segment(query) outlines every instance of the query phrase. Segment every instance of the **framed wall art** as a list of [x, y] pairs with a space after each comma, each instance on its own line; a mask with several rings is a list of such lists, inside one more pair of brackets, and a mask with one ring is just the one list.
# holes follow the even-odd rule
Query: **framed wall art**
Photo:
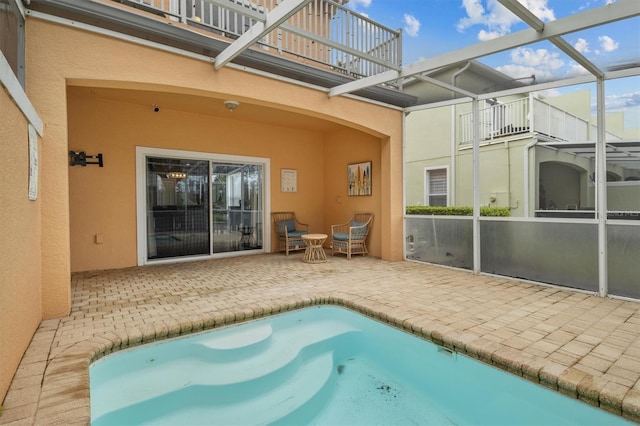
[[297, 169], [281, 169], [281, 192], [297, 192]]
[[367, 196], [372, 195], [371, 161], [367, 161], [365, 162], [357, 163], [348, 165], [347, 175], [348, 179], [348, 196]]

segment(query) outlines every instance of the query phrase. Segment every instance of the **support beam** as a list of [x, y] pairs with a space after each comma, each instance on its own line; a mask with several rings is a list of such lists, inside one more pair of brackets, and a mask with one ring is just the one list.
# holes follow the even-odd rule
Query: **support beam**
[[217, 56], [215, 62], [215, 70], [219, 69], [239, 55], [257, 41], [262, 38], [303, 8], [312, 0], [285, 0], [272, 10], [266, 14], [265, 22], [258, 22]]
[[480, 229], [480, 122], [479, 118], [480, 100], [474, 99], [472, 103], [473, 129], [473, 151], [472, 155], [473, 195], [473, 228], [472, 232], [473, 238], [472, 247], [473, 245], [473, 272], [478, 275], [481, 271], [481, 252]]
[[43, 136], [44, 129], [42, 120], [39, 116], [13, 71], [10, 65], [1, 51], [0, 53], [0, 87], [4, 87], [17, 106], [28, 121], [36, 130], [39, 135]]
[[557, 37], [570, 33], [626, 19], [640, 15], [640, 10], [637, 6], [637, 0], [618, 0], [617, 2], [547, 23], [541, 33], [531, 28], [490, 40], [486, 41], [451, 52], [423, 60], [405, 67], [400, 71], [387, 72], [337, 86], [330, 90], [329, 96], [335, 96], [359, 90], [364, 88], [423, 73], [441, 67], [446, 64], [460, 63], [529, 44]]
[[498, 0], [499, 3], [527, 24], [537, 32], [542, 32], [544, 29], [544, 22], [536, 16], [525, 6], [517, 0]]
[[459, 88], [455, 86], [427, 76], [421, 75], [415, 75], [414, 77], [418, 79], [448, 90], [471, 98], [477, 98], [478, 94]]
[[606, 168], [606, 152], [605, 91], [603, 79], [599, 78], [596, 87], [597, 95], [596, 99], [597, 113], [596, 117], [597, 121], [596, 163], [596, 207], [598, 227], [598, 292], [599, 296], [604, 297], [608, 295], [608, 267], [607, 244], [607, 191]]
[[[549, 41], [596, 77], [604, 77], [603, 71], [601, 70], [561, 37], [560, 36], [550, 38]], [[498, 0], [501, 4], [533, 29], [541, 33], [545, 27], [544, 22], [536, 16], [522, 4], [516, 0]]]

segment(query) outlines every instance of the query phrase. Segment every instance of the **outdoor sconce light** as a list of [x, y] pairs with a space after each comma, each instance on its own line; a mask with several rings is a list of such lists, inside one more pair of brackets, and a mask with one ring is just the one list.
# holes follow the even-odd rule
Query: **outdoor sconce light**
[[238, 105], [240, 105], [238, 101], [230, 100], [226, 100], [228, 101], [224, 101], [224, 106], [231, 112], [232, 112], [240, 106]]
[[[103, 167], [103, 158], [101, 153], [94, 155], [88, 155], [83, 151], [78, 152], [74, 151], [69, 151], [70, 162], [69, 163], [70, 166], [74, 166], [79, 165], [84, 167], [85, 166], [91, 164], [99, 165], [99, 167]], [[98, 161], [92, 161], [90, 162], [86, 159], [95, 159]]]

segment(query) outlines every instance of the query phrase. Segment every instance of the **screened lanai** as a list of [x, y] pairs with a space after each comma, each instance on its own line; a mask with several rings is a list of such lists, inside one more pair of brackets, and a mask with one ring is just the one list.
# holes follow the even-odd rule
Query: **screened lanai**
[[[612, 112], [604, 102], [613, 84], [625, 84], [631, 92], [639, 86], [638, 68], [640, 55], [638, 39], [625, 56], [608, 63], [596, 55], [587, 55], [567, 41], [595, 28], [603, 34], [617, 27], [637, 31], [640, 8], [636, 2], [618, 2], [544, 23], [518, 1], [501, 0], [501, 4], [531, 28], [406, 66], [400, 76], [412, 79], [406, 90], [419, 82], [447, 89], [429, 98], [429, 92], [421, 89], [422, 104], [408, 108], [405, 160], [405, 182], [407, 206], [473, 206], [472, 217], [449, 216], [426, 211], [429, 216], [410, 214], [406, 217], [406, 246], [407, 258], [488, 273], [517, 277], [606, 295], [639, 298], [640, 292], [637, 281], [640, 240], [639, 132], [637, 124], [622, 125], [639, 114], [636, 108]], [[494, 87], [485, 82], [486, 71], [473, 71], [488, 58], [504, 50], [518, 51], [522, 46], [557, 50], [575, 63], [580, 72], [565, 76], [512, 79], [496, 76]], [[429, 124], [448, 122], [446, 132], [428, 133]], [[484, 208], [502, 208], [501, 217], [485, 217]], [[331, 90], [335, 95], [364, 83], [360, 81]], [[463, 85], [465, 73], [478, 76]]]

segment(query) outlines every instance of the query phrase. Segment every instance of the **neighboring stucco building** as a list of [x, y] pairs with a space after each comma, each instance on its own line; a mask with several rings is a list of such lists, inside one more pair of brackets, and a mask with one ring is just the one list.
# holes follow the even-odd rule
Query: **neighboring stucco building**
[[[593, 95], [588, 88], [559, 96], [549, 97], [536, 93], [491, 99], [479, 112], [480, 130], [480, 203], [486, 206], [509, 207], [512, 216], [579, 215], [581, 210], [585, 217], [592, 217], [595, 206], [594, 182], [596, 126], [591, 114], [591, 102]], [[469, 103], [413, 112], [407, 117], [406, 192], [407, 205], [473, 206], [472, 143], [472, 118], [471, 107]], [[607, 115], [607, 139], [611, 151], [607, 165], [608, 177], [608, 210], [613, 211], [640, 211], [640, 171], [637, 153], [625, 158], [616, 158], [616, 149], [625, 152], [625, 146], [636, 148], [637, 143], [624, 141], [639, 139], [638, 129], [625, 129], [622, 113]], [[561, 213], [547, 210], [572, 211]]]

